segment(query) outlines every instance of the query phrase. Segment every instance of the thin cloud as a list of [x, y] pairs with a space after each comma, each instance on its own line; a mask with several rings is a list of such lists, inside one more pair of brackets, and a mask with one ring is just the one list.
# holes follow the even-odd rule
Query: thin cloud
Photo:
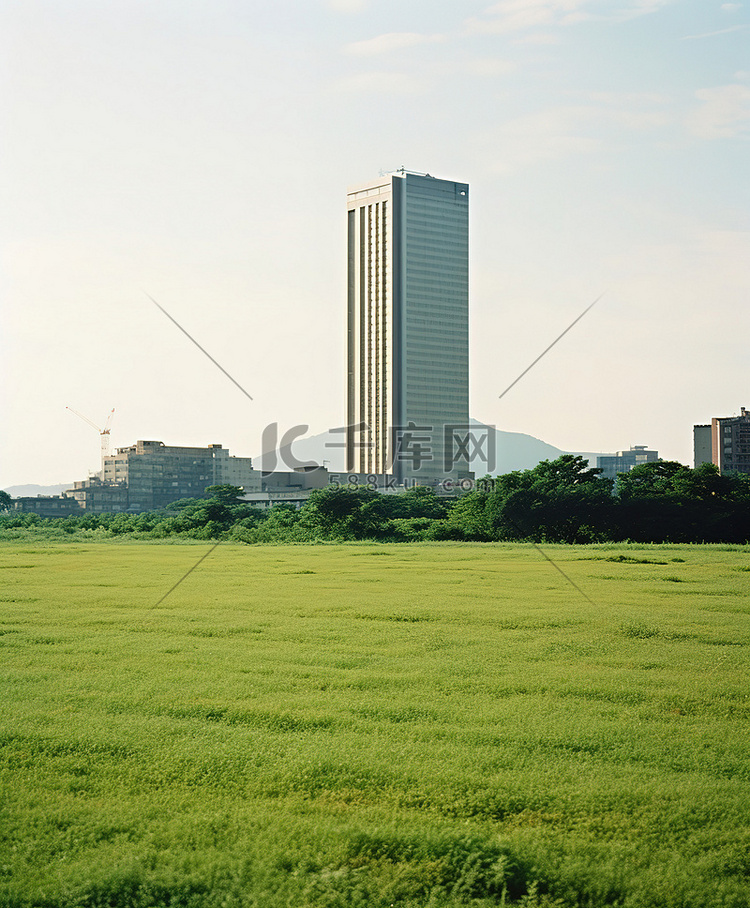
[[487, 8], [481, 16], [472, 17], [464, 22], [465, 30], [469, 33], [502, 34], [542, 27], [549, 28], [569, 26], [588, 21], [611, 21], [620, 22], [656, 12], [675, 0], [631, 0], [630, 4], [623, 7], [619, 5], [608, 13], [602, 11], [602, 0], [501, 0], [501, 2]]
[[559, 25], [563, 17], [579, 11], [591, 0], [501, 0], [503, 1], [487, 9], [483, 17], [472, 17], [465, 22], [466, 30], [470, 33], [501, 34], [543, 26], [547, 27]]
[[641, 16], [654, 14], [666, 6], [676, 1], [674, 0], [635, 0], [629, 7], [619, 10], [610, 18], [615, 21], [628, 21]]
[[471, 78], [485, 80], [496, 80], [515, 70], [517, 66], [516, 62], [494, 57], [455, 57], [421, 64], [412, 71], [379, 69], [349, 74], [332, 83], [332, 87], [339, 92], [353, 94], [425, 94], [435, 89], [440, 85], [458, 78]]
[[750, 87], [739, 84], [730, 84], [713, 88], [699, 90], [695, 94], [696, 98], [702, 102], [701, 106], [691, 113], [687, 119], [687, 126], [690, 132], [700, 138], [708, 139], [731, 138], [744, 136], [750, 134]]
[[358, 56], [373, 56], [387, 54], [402, 49], [425, 44], [441, 42], [445, 40], [444, 35], [428, 35], [411, 32], [394, 32], [382, 34], [373, 38], [348, 44], [345, 48], [346, 53]]
[[707, 38], [746, 29], [749, 27], [743, 24], [739, 24], [730, 27], [700, 34], [683, 36], [681, 40], [695, 40]]

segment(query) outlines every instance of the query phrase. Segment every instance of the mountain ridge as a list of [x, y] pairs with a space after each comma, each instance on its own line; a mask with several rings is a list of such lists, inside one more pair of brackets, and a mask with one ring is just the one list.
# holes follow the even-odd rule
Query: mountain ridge
[[[567, 452], [528, 434], [504, 431], [494, 428], [495, 463], [490, 468], [476, 456], [470, 460], [470, 468], [476, 476], [495, 475], [532, 468], [543, 460], [554, 460], [566, 453], [570, 453], [582, 456], [595, 466], [597, 457], [603, 452]], [[311, 462], [326, 466], [331, 473], [345, 473], [345, 455], [341, 434], [328, 431], [295, 440], [290, 448], [296, 462]], [[264, 452], [253, 458], [253, 463], [265, 469], [293, 469], [294, 462], [288, 457], [285, 465], [277, 450], [275, 458]], [[493, 427], [471, 418], [471, 426], [492, 431]]]

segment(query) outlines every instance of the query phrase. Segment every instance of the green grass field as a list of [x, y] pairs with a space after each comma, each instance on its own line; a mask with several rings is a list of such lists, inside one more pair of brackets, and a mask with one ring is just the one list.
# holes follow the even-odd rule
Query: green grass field
[[0, 737], [0, 905], [12, 907], [295, 906], [621, 905], [630, 908], [739, 908], [750, 903], [750, 548], [725, 546], [543, 546], [585, 594], [585, 598], [531, 546], [508, 544], [351, 545], [254, 547], [221, 545], [162, 602], [158, 602], [210, 545], [35, 543], [0, 544]]

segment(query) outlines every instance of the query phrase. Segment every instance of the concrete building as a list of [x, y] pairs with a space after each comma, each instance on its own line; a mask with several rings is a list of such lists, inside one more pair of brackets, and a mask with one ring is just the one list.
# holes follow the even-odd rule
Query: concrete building
[[160, 509], [181, 498], [200, 498], [209, 486], [228, 484], [243, 487], [247, 502], [263, 507], [284, 503], [300, 506], [314, 489], [322, 488], [329, 484], [329, 472], [321, 467], [309, 467], [287, 472], [279, 471], [264, 473], [253, 469], [251, 458], [230, 457], [228, 450], [217, 443], [206, 448], [167, 446], [161, 441], [138, 441], [135, 445], [117, 449], [117, 454], [104, 458], [104, 479], [97, 475], [75, 483], [74, 488], [57, 497], [13, 499], [13, 510], [38, 513], [42, 516], [64, 516], [72, 514], [132, 513]]
[[254, 506], [266, 509], [282, 504], [291, 505], [297, 508], [303, 505], [313, 490], [325, 488], [329, 483], [329, 473], [326, 468], [318, 466], [301, 467], [291, 471], [277, 471], [260, 474], [260, 486], [256, 489], [246, 490], [243, 499]]
[[385, 495], [402, 494], [410, 487], [419, 485], [431, 487], [437, 495], [447, 497], [454, 496], [473, 487], [473, 480], [466, 478], [461, 481], [442, 480], [432, 483], [407, 479], [401, 482], [392, 474], [336, 473], [322, 467], [307, 467], [288, 472], [278, 472], [262, 474], [260, 491], [247, 492], [241, 497], [250, 504], [265, 509], [280, 505], [290, 505], [299, 508], [307, 501], [313, 491], [327, 487], [352, 491], [359, 488], [365, 488]]
[[720, 473], [736, 472], [750, 473], [750, 412], [742, 406], [740, 415], [736, 416], [720, 418], [713, 418], [711, 424], [711, 444], [712, 462], [718, 466]]
[[596, 467], [602, 470], [601, 478], [616, 478], [618, 473], [628, 472], [635, 467], [645, 463], [659, 461], [658, 451], [650, 450], [645, 446], [635, 446], [626, 451], [620, 451], [613, 455], [607, 455], [597, 456]]
[[230, 457], [228, 450], [216, 443], [205, 448], [193, 447], [167, 446], [162, 441], [138, 441], [130, 447], [118, 448], [116, 454], [103, 458], [103, 484], [123, 485], [127, 490], [128, 510], [139, 511], [163, 508], [168, 504], [181, 498], [200, 497], [208, 486], [220, 484], [238, 485], [249, 491], [260, 490], [260, 473], [253, 470], [251, 458]]
[[88, 514], [114, 513], [127, 511], [129, 506], [129, 497], [127, 483], [120, 481], [104, 481], [98, 476], [94, 476], [86, 480], [74, 482], [74, 489], [65, 492], [65, 497], [74, 499], [79, 509]]
[[81, 514], [81, 508], [77, 500], [72, 497], [38, 495], [40, 496], [24, 496], [12, 499], [10, 509], [11, 513], [34, 513], [41, 517], [48, 518], [64, 517]]
[[401, 170], [348, 190], [348, 295], [347, 400], [347, 471], [365, 474], [394, 473], [399, 479], [411, 477], [426, 483], [446, 477], [469, 476], [467, 450], [453, 443], [454, 428], [469, 430], [468, 334], [468, 185]]
[[214, 480], [212, 484], [227, 484], [250, 489], [258, 487], [259, 480], [258, 471], [253, 468], [252, 458], [246, 457], [230, 456], [229, 450], [215, 444], [210, 446], [213, 451], [213, 472]]

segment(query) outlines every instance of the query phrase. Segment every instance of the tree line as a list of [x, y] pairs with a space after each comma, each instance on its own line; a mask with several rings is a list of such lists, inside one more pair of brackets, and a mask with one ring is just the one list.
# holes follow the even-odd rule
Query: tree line
[[721, 475], [713, 464], [704, 464], [693, 470], [676, 462], [664, 461], [642, 464], [613, 480], [605, 479], [580, 456], [564, 455], [553, 461], [543, 461], [532, 469], [477, 481], [475, 488], [455, 500], [438, 497], [430, 488], [414, 487], [401, 494], [386, 495], [367, 488], [329, 488], [313, 491], [302, 508], [280, 505], [266, 511], [241, 500], [242, 489], [229, 485], [209, 486], [203, 498], [178, 500], [160, 511], [42, 518], [34, 514], [0, 514], [0, 534], [8, 538], [22, 531], [62, 536], [81, 534], [102, 537], [228, 539], [249, 543], [370, 540], [388, 542], [429, 540], [516, 541], [583, 543], [612, 541], [750, 543], [750, 475], [736, 473]]

